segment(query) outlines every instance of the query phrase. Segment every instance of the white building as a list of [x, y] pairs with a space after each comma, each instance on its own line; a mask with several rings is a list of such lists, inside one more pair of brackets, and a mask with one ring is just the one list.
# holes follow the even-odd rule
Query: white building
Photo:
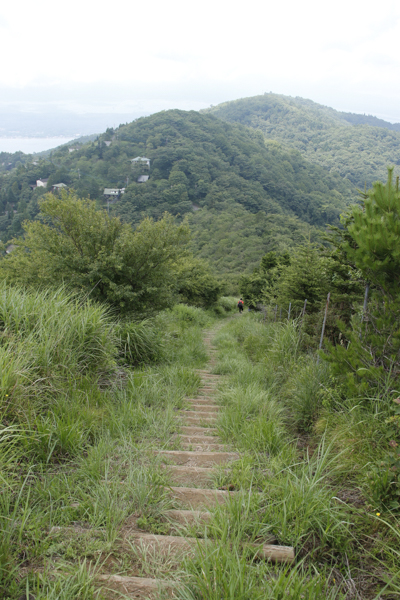
[[132, 165], [138, 164], [141, 166], [145, 166], [150, 169], [150, 159], [146, 157], [142, 157], [138, 156], [137, 158], [131, 159]]
[[47, 187], [48, 178], [46, 179], [38, 179], [36, 182], [36, 186], [39, 187]]
[[105, 188], [103, 194], [107, 199], [114, 198], [118, 198], [125, 192], [125, 188], [117, 189], [119, 188]]

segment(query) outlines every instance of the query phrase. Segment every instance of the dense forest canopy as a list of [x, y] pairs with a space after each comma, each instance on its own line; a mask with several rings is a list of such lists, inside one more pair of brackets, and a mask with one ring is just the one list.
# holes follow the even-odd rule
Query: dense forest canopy
[[358, 188], [370, 187], [375, 180], [385, 179], [388, 165], [400, 165], [400, 124], [392, 124], [372, 116], [341, 112], [302, 98], [294, 98], [271, 93], [224, 103], [203, 111], [229, 122], [237, 122], [262, 132], [268, 140], [275, 140], [289, 147], [297, 149], [309, 161], [323, 167], [332, 173], [337, 173]]
[[[111, 200], [110, 212], [135, 225], [145, 216], [157, 219], [166, 211], [179, 218], [191, 214], [191, 225], [194, 235], [194, 248], [204, 256], [214, 260], [215, 239], [219, 239], [224, 255], [216, 257], [220, 271], [239, 271], [255, 266], [259, 257], [249, 246], [259, 248], [262, 253], [276, 248], [283, 251], [298, 241], [299, 236], [315, 236], [314, 230], [330, 223], [337, 223], [340, 214], [353, 198], [352, 187], [349, 182], [304, 159], [298, 151], [285, 148], [275, 141], [265, 141], [261, 133], [240, 124], [229, 124], [211, 115], [175, 110], [161, 112], [105, 132], [94, 141], [79, 145], [66, 145], [56, 149], [48, 158], [20, 161], [11, 169], [2, 173], [0, 198], [4, 214], [0, 218], [0, 236], [5, 242], [20, 234], [23, 220], [36, 217], [39, 212], [38, 199], [55, 184], [64, 183], [82, 197], [88, 196], [97, 201], [99, 207], [105, 207], [104, 188], [124, 189], [124, 193]], [[132, 162], [137, 156], [150, 158], [150, 170], [144, 161]], [[34, 187], [37, 179], [48, 179], [46, 187]], [[146, 183], [138, 183], [138, 176], [150, 176]]]

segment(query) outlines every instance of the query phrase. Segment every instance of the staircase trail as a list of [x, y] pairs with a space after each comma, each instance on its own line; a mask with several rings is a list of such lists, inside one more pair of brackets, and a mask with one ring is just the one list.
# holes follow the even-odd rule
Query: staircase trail
[[[131, 530], [124, 527], [123, 539], [150, 557], [160, 558], [173, 556], [178, 561], [191, 554], [195, 555], [198, 544], [207, 543], [201, 539], [179, 535], [182, 526], [199, 530], [206, 527], [211, 515], [210, 511], [217, 503], [224, 504], [232, 491], [213, 489], [213, 468], [238, 459], [239, 455], [225, 446], [217, 436], [216, 421], [220, 408], [215, 402], [217, 387], [221, 377], [211, 373], [216, 361], [212, 341], [219, 327], [204, 332], [204, 341], [209, 357], [206, 369], [196, 370], [201, 379], [201, 386], [196, 397], [186, 399], [189, 409], [180, 410], [177, 416], [180, 422], [180, 446], [183, 450], [156, 450], [169, 474], [173, 486], [167, 489], [177, 509], [165, 511], [164, 516], [174, 532], [174, 525], [177, 535], [155, 535], [142, 532], [133, 526]], [[130, 577], [108, 574], [96, 576], [99, 587], [124, 594], [125, 598], [142, 600], [156, 597], [162, 588], [169, 598], [179, 598], [174, 589], [173, 576], [169, 573], [168, 580], [144, 577]], [[257, 545], [257, 558], [279, 562], [292, 562], [294, 558], [293, 548], [273, 545]]]

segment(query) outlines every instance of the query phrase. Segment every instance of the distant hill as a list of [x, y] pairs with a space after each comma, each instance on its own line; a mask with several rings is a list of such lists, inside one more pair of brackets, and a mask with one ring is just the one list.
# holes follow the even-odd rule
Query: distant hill
[[386, 179], [388, 165], [400, 165], [400, 123], [393, 124], [369, 115], [340, 112], [307, 99], [290, 97], [271, 93], [224, 103], [202, 111], [232, 123], [237, 122], [262, 132], [268, 140], [275, 140], [289, 147], [296, 149], [308, 160], [323, 167], [332, 173], [337, 173], [358, 188], [369, 187], [373, 181]]
[[[125, 220], [136, 224], [145, 215], [157, 218], [167, 211], [179, 217], [190, 215], [195, 251], [213, 261], [221, 272], [238, 272], [251, 268], [259, 261], [260, 255], [271, 249], [285, 250], [307, 236], [316, 237], [318, 229], [329, 223], [337, 223], [339, 215], [355, 196], [353, 187], [350, 182], [307, 160], [296, 150], [284, 147], [275, 141], [265, 140], [261, 133], [240, 124], [230, 124], [212, 115], [173, 110], [145, 117], [114, 129], [109, 129], [95, 140], [82, 145], [71, 144], [59, 147], [43, 158], [34, 157], [16, 163], [16, 167], [4, 172], [0, 179], [0, 198], [5, 212], [0, 217], [0, 235], [4, 242], [20, 232], [22, 219], [37, 215], [38, 200], [47, 188], [32, 188], [39, 178], [48, 178], [48, 188], [59, 182], [74, 188], [81, 195], [97, 199], [99, 207], [104, 206], [103, 188], [124, 188], [125, 193], [111, 203], [110, 210]], [[131, 163], [136, 156], [144, 156], [151, 161], [150, 172], [145, 164]], [[137, 183], [138, 176], [147, 174], [150, 178], [144, 183]]]

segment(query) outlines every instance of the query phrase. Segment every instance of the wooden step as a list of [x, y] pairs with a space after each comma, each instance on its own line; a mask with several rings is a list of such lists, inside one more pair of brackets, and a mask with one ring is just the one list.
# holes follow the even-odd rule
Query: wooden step
[[189, 442], [191, 443], [182, 443], [181, 445], [182, 449], [195, 452], [222, 452], [226, 451], [226, 447], [224, 444], [208, 443], [207, 442], [197, 443]]
[[200, 444], [204, 443], [205, 444], [209, 443], [213, 444], [219, 442], [219, 438], [217, 436], [201, 435], [195, 434], [197, 435], [179, 435], [179, 439], [184, 443], [196, 443]]
[[202, 404], [197, 404], [191, 403], [190, 406], [190, 412], [195, 411], [197, 412], [214, 413], [214, 416], [220, 409], [221, 408], [217, 405], [213, 405], [207, 404], [206, 405]]
[[180, 429], [181, 433], [185, 435], [198, 435], [196, 434], [207, 435], [211, 436], [215, 433], [214, 437], [216, 437], [218, 432], [218, 430], [214, 428], [210, 428], [191, 426], [181, 426]]
[[240, 457], [237, 453], [227, 452], [214, 452], [167, 450], [157, 451], [157, 454], [160, 458], [170, 460], [172, 464], [191, 466], [202, 466], [202, 467], [218, 465], [236, 460]]
[[200, 374], [200, 378], [202, 382], [203, 381], [217, 382], [220, 380], [221, 376], [210, 373], [206, 372], [208, 373], [204, 373]]
[[[295, 558], [295, 553], [293, 547], [280, 546], [276, 545], [263, 545], [256, 550], [255, 555], [259, 559], [277, 563], [290, 563], [294, 562]], [[254, 544], [246, 545], [250, 550], [254, 550]]]
[[96, 576], [96, 583], [102, 583], [101, 588], [107, 590], [113, 590], [117, 592], [119, 598], [121, 593], [125, 599], [129, 593], [129, 600], [143, 600], [148, 599], [155, 600], [159, 595], [159, 591], [170, 592], [170, 598], [173, 598], [172, 591], [176, 585], [171, 581], [140, 577], [131, 577], [116, 575], [101, 574]]
[[160, 535], [138, 532], [130, 532], [123, 538], [127, 541], [135, 548], [146, 552], [150, 551], [162, 556], [168, 556], [181, 557], [189, 555], [193, 555], [196, 549], [198, 540], [194, 538], [182, 536]]
[[217, 406], [213, 403], [215, 403], [215, 398], [200, 396], [201, 397], [193, 398], [188, 398], [186, 401], [189, 403], [193, 403], [197, 405], [201, 405], [206, 406], [210, 405], [211, 406]]
[[212, 481], [214, 472], [212, 468], [194, 466], [190, 467], [181, 465], [163, 465], [163, 467], [168, 473], [172, 482], [177, 485], [182, 484], [188, 486], [206, 486]]
[[206, 419], [210, 420], [211, 418], [214, 422], [216, 419], [216, 414], [212, 412], [200, 412], [188, 410], [184, 410], [180, 411], [179, 416], [187, 418], [199, 418]]
[[[145, 551], [149, 550], [163, 556], [169, 556], [173, 555], [176, 557], [189, 556], [194, 554], [199, 545], [203, 545], [210, 542], [207, 540], [184, 536], [158, 535], [139, 532], [129, 532], [124, 538], [137, 548]], [[244, 548], [258, 558], [267, 561], [283, 563], [290, 563], [294, 561], [295, 557], [293, 547], [249, 543], [244, 545]]]
[[170, 494], [174, 500], [186, 506], [196, 509], [200, 507], [212, 507], [216, 505], [225, 503], [232, 494], [235, 494], [235, 492], [185, 487], [169, 487]]
[[[137, 548], [146, 551], [151, 551], [161, 556], [176, 557], [189, 556], [194, 555], [198, 547], [210, 542], [210, 540], [200, 539], [191, 537], [149, 534], [138, 532], [130, 533], [124, 538]], [[287, 563], [291, 563], [295, 560], [294, 548], [290, 547], [274, 545], [254, 544], [244, 544], [245, 549], [258, 558], [270, 562]], [[217, 539], [214, 544], [219, 544]]]
[[191, 526], [204, 525], [209, 523], [211, 517], [211, 513], [207, 511], [185, 510], [168, 510], [163, 513], [163, 516], [172, 524], [177, 523], [181, 525], [187, 526]]
[[185, 416], [183, 422], [189, 426], [199, 426], [204, 428], [208, 428], [216, 423], [218, 421], [215, 419], [207, 419], [203, 417], [205, 416], [200, 417], [198, 416], [194, 417], [190, 416]]

